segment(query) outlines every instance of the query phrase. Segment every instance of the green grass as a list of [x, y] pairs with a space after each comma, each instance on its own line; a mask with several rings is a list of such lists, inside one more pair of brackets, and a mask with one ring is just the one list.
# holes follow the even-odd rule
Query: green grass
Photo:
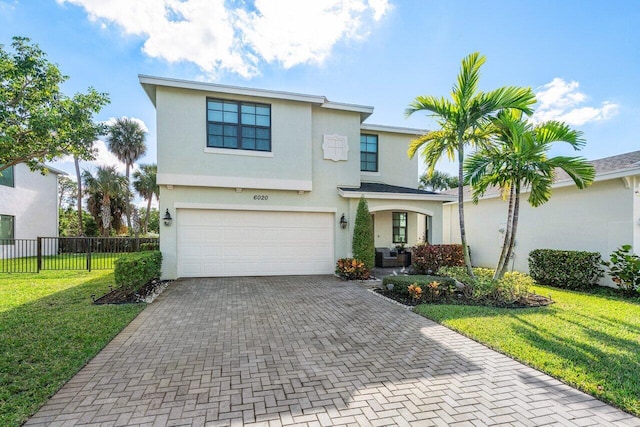
[[[53, 270], [57, 269], [66, 270], [85, 270], [87, 265], [87, 255], [84, 253], [68, 253], [59, 255], [42, 257], [42, 270]], [[8, 273], [37, 272], [37, 257], [33, 257], [28, 257], [5, 259], [0, 260], [0, 273]], [[92, 270], [107, 269], [114, 269], [114, 261], [121, 255], [116, 253], [91, 253], [91, 260]]]
[[113, 271], [45, 271], [38, 274], [0, 274], [0, 426], [19, 426], [40, 407], [67, 381], [76, 373], [145, 308], [145, 304], [127, 305], [92, 305], [91, 295], [100, 296], [109, 291], [109, 285], [114, 285]]
[[535, 292], [542, 295], [551, 295], [556, 304], [546, 307], [522, 309], [507, 309], [477, 306], [451, 305], [419, 305], [415, 311], [488, 346], [553, 376], [568, 384], [635, 415], [640, 415], [640, 305], [637, 300], [626, 301], [618, 297], [583, 293], [540, 286], [535, 286]]

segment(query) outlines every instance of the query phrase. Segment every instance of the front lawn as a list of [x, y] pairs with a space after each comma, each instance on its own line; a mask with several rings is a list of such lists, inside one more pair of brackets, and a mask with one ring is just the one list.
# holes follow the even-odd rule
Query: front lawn
[[109, 305], [92, 305], [91, 295], [101, 296], [109, 291], [109, 286], [114, 284], [113, 271], [44, 271], [39, 274], [0, 274], [0, 426], [19, 426], [76, 373], [144, 309], [145, 304]]
[[488, 346], [549, 374], [568, 384], [635, 415], [640, 415], [640, 304], [637, 300], [627, 301], [617, 297], [589, 294], [540, 286], [536, 286], [532, 289], [539, 294], [552, 297], [556, 304], [545, 307], [521, 309], [509, 309], [480, 306], [423, 304], [415, 308], [416, 312], [464, 334]]

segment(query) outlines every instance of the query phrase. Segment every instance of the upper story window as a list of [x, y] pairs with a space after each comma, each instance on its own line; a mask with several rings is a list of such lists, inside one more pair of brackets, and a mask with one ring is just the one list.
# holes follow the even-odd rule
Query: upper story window
[[0, 173], [0, 185], [9, 186], [9, 187], [13, 187], [15, 186], [14, 179], [14, 168], [15, 167], [11, 166], [9, 168], [5, 169], [1, 172]]
[[407, 212], [392, 212], [392, 227], [393, 243], [407, 243]]
[[216, 148], [236, 149], [271, 152], [271, 114], [270, 105], [215, 99], [207, 99], [207, 147]]
[[372, 172], [378, 172], [378, 135], [373, 135], [361, 134], [360, 147], [361, 171]]
[[8, 245], [13, 244], [14, 234], [14, 216], [6, 215], [0, 215], [0, 245]]

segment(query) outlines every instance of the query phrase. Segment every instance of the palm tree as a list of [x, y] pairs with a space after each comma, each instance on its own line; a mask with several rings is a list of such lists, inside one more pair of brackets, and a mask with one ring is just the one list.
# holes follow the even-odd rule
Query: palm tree
[[129, 200], [129, 194], [126, 178], [118, 173], [114, 166], [108, 166], [102, 167], [98, 166], [95, 176], [88, 171], [83, 171], [83, 180], [88, 192], [101, 198], [101, 202], [100, 215], [102, 222], [103, 235], [108, 237], [111, 224], [111, 200], [120, 197], [125, 196], [125, 200]]
[[[139, 158], [146, 153], [145, 133], [138, 121], [125, 117], [117, 119], [109, 128], [107, 139], [109, 149], [119, 160], [125, 164], [125, 174], [127, 186], [130, 187], [130, 169]], [[130, 200], [127, 199], [126, 217], [129, 233], [131, 233], [131, 209], [129, 205]]]
[[488, 92], [478, 91], [478, 85], [480, 70], [486, 59], [476, 52], [463, 59], [460, 72], [452, 91], [452, 101], [431, 96], [418, 96], [406, 109], [407, 117], [418, 111], [426, 111], [436, 118], [440, 128], [412, 141], [407, 151], [411, 159], [421, 147], [421, 153], [426, 164], [428, 174], [432, 176], [436, 164], [445, 153], [452, 161], [457, 155], [458, 163], [458, 206], [461, 240], [467, 272], [473, 277], [465, 230], [463, 196], [463, 167], [465, 146], [480, 144], [487, 140], [487, 133], [485, 127], [490, 117], [506, 109], [516, 109], [528, 114], [532, 113], [531, 105], [535, 103], [535, 97], [530, 88], [504, 87]]
[[458, 186], [458, 177], [450, 175], [448, 173], [435, 170], [431, 175], [425, 172], [420, 178], [419, 188], [424, 190], [428, 190], [437, 192], [440, 191], [444, 191]]
[[140, 169], [133, 172], [134, 181], [133, 182], [133, 186], [140, 196], [146, 200], [147, 200], [147, 206], [143, 232], [145, 235], [148, 231], [148, 227], [151, 208], [151, 203], [154, 196], [158, 199], [159, 195], [159, 187], [156, 180], [157, 172], [157, 164], [139, 164]]
[[581, 133], [560, 122], [550, 121], [534, 125], [524, 119], [521, 111], [502, 111], [492, 122], [494, 134], [494, 144], [489, 145], [470, 156], [464, 164], [466, 182], [471, 183], [474, 204], [491, 187], [500, 187], [504, 197], [509, 199], [507, 219], [502, 250], [498, 262], [494, 278], [502, 278], [507, 269], [508, 262], [512, 255], [519, 218], [520, 197], [522, 190], [529, 191], [528, 203], [536, 208], [547, 202], [551, 196], [551, 188], [558, 171], [564, 171], [580, 190], [592, 183], [596, 173], [593, 166], [582, 157], [569, 157], [563, 156], [547, 157], [552, 144], [559, 142], [569, 143], [575, 150], [581, 149], [585, 143]]

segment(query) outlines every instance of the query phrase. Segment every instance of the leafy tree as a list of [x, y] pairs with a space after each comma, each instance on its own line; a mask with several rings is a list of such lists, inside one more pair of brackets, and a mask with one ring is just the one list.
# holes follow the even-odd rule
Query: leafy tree
[[[151, 208], [148, 217], [149, 221], [146, 225], [147, 234], [159, 234], [160, 214], [158, 208]], [[147, 217], [147, 212], [146, 208], [140, 208], [140, 215], [146, 217]]]
[[[113, 166], [100, 167], [99, 165], [94, 176], [88, 171], [83, 171], [83, 180], [88, 192], [94, 197], [93, 210], [95, 213], [98, 203], [100, 208], [101, 227], [103, 231], [103, 236], [108, 236], [111, 228], [112, 214], [112, 199], [121, 198], [127, 201], [129, 198], [127, 184], [125, 177], [119, 174]], [[92, 206], [90, 204], [90, 211]]]
[[435, 191], [435, 192], [448, 190], [449, 189], [458, 187], [458, 177], [449, 175], [447, 173], [436, 170], [434, 170], [432, 174], [424, 173], [420, 178], [419, 188], [425, 190]]
[[532, 113], [531, 105], [535, 103], [535, 97], [530, 88], [504, 87], [488, 92], [477, 91], [480, 74], [480, 69], [486, 58], [475, 52], [463, 59], [457, 81], [452, 90], [452, 100], [430, 96], [418, 96], [406, 109], [407, 116], [419, 111], [426, 111], [435, 117], [440, 128], [412, 141], [407, 153], [411, 159], [418, 150], [422, 149], [421, 154], [427, 166], [427, 173], [432, 176], [436, 164], [445, 153], [452, 160], [457, 156], [458, 164], [458, 206], [460, 231], [467, 273], [473, 277], [473, 273], [467, 244], [465, 224], [464, 220], [463, 177], [464, 149], [468, 145], [482, 144], [488, 137], [485, 127], [490, 117], [506, 109], [518, 109], [528, 114]]
[[59, 209], [62, 209], [62, 206], [73, 208], [75, 206], [78, 188], [78, 184], [67, 176], [60, 176], [58, 179], [58, 195]]
[[[125, 117], [117, 119], [109, 128], [107, 139], [110, 151], [122, 162], [126, 165], [125, 174], [127, 186], [130, 187], [130, 169], [139, 158], [146, 153], [145, 133], [138, 121]], [[126, 216], [128, 229], [131, 230], [131, 209], [129, 205], [130, 200], [127, 200]]]
[[363, 195], [360, 200], [358, 206], [355, 220], [352, 244], [353, 254], [354, 258], [364, 263], [366, 268], [370, 270], [375, 266], [375, 247], [373, 231], [373, 225], [371, 215], [368, 209], [368, 205], [366, 200]]
[[[68, 208], [59, 209], [59, 236], [64, 237], [71, 237], [77, 235], [78, 223], [78, 218], [76, 213], [72, 207], [66, 207]], [[99, 235], [99, 230], [98, 225], [95, 220], [89, 212], [82, 210], [84, 229], [84, 234], [87, 236], [94, 237]]]
[[151, 211], [151, 203], [154, 196], [157, 200], [159, 196], [159, 187], [156, 180], [157, 172], [157, 164], [141, 164], [139, 170], [134, 171], [133, 176], [134, 179], [133, 186], [136, 191], [143, 199], [147, 200], [147, 207], [145, 211], [145, 217], [143, 230], [143, 234], [147, 234], [148, 230], [149, 218]]
[[90, 87], [87, 94], [76, 94], [72, 99], [61, 94], [60, 85], [69, 78], [63, 75], [57, 67], [46, 59], [46, 54], [35, 44], [30, 44], [30, 39], [22, 37], [13, 37], [12, 52], [5, 50], [4, 45], [0, 45], [0, 172], [8, 167], [25, 162], [31, 169], [47, 172], [43, 162], [50, 161], [65, 155], [74, 155], [84, 158], [92, 156], [92, 150], [84, 141], [83, 137], [89, 130], [94, 131], [88, 120], [109, 102], [107, 95]]
[[492, 122], [493, 132], [493, 142], [469, 157], [464, 166], [466, 180], [471, 184], [474, 203], [493, 185], [502, 189], [504, 197], [509, 199], [508, 213], [503, 245], [494, 278], [499, 279], [506, 273], [508, 262], [512, 255], [519, 218], [520, 196], [523, 189], [529, 189], [528, 203], [536, 208], [547, 202], [551, 196], [551, 188], [558, 170], [564, 171], [580, 190], [593, 183], [595, 175], [594, 167], [583, 157], [547, 156], [552, 144], [559, 142], [569, 143], [575, 150], [581, 149], [585, 143], [581, 133], [560, 122], [550, 121], [534, 125], [528, 122], [519, 110], [502, 111]]

